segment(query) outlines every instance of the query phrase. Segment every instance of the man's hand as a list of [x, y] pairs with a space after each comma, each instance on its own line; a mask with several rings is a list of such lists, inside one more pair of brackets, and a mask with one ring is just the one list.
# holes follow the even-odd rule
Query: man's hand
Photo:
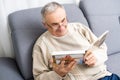
[[91, 53], [93, 52], [89, 50], [87, 51], [86, 52], [84, 56], [84, 62], [86, 65], [92, 67], [90, 66], [94, 66], [97, 61], [97, 60], [93, 53]]
[[[75, 67], [76, 63], [75, 58], [74, 60], [71, 56], [67, 56], [63, 58], [62, 58], [60, 62], [60, 64], [56, 64], [52, 62], [53, 70], [62, 77], [63, 77], [70, 71]], [[70, 61], [69, 62], [69, 60], [70, 60]], [[66, 61], [67, 61], [67, 62], [66, 63]]]

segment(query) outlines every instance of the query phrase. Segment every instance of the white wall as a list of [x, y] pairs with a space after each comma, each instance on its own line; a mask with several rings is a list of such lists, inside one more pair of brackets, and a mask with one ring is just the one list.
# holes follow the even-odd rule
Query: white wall
[[0, 57], [14, 57], [14, 55], [13, 48], [11, 39], [10, 30], [8, 24], [7, 18], [8, 14], [12, 13], [13, 12], [18, 10], [30, 8], [43, 6], [44, 5], [49, 2], [54, 1], [61, 3], [74, 3], [78, 5], [79, 0], [0, 0]]

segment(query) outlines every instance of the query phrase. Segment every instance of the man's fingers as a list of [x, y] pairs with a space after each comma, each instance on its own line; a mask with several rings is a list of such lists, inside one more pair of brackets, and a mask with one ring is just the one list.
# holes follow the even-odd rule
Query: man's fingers
[[89, 50], [88, 49], [85, 53], [84, 57], [84, 61], [88, 60], [91, 56], [92, 52]]
[[85, 60], [89, 60], [95, 56], [91, 53], [89, 53], [89, 55], [85, 57]]
[[90, 55], [90, 56], [86, 58], [84, 62], [86, 63], [84, 64], [87, 64], [89, 66], [93, 66], [96, 62], [96, 58], [92, 55]]
[[69, 64], [68, 65], [66, 68], [69, 69], [73, 69], [71, 68], [75, 67], [76, 63], [76, 61], [73, 61]]
[[60, 67], [63, 68], [65, 65], [65, 61], [61, 61]]
[[92, 52], [90, 51], [92, 50], [87, 50], [85, 53], [85, 57], [89, 56]]
[[85, 64], [90, 64], [90, 63], [94, 62], [94, 58], [92, 56], [90, 59], [85, 61]]

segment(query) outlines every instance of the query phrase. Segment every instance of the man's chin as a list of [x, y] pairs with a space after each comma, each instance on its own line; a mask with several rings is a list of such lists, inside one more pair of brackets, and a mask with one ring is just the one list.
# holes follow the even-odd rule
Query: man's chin
[[67, 34], [65, 33], [60, 33], [56, 35], [58, 36], [56, 37], [61, 37]]
[[56, 35], [54, 36], [61, 37], [67, 34], [68, 31], [66, 30], [67, 31], [63, 30], [65, 31], [57, 31]]

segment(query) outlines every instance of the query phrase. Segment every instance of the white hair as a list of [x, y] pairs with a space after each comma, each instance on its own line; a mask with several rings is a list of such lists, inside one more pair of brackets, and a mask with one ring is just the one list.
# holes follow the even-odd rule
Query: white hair
[[51, 2], [47, 4], [42, 8], [41, 13], [43, 21], [45, 21], [45, 18], [46, 14], [53, 12], [58, 8], [63, 8], [64, 10], [64, 7], [60, 4], [56, 2]]

